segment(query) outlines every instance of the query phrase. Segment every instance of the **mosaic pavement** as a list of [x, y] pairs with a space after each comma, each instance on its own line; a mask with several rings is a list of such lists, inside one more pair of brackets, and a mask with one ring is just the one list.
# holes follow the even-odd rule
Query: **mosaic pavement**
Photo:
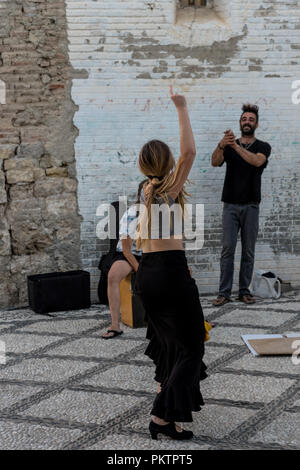
[[143, 353], [146, 347], [145, 329], [122, 328], [126, 334], [112, 340], [102, 340], [99, 335], [110, 323], [108, 307], [94, 304], [90, 309], [55, 313], [50, 316], [38, 315], [28, 309], [0, 311], [0, 340], [6, 347], [6, 363], [0, 366], [0, 449], [28, 449], [143, 450], [270, 449], [300, 449], [300, 418], [299, 365], [293, 364], [291, 357], [255, 358], [248, 351], [241, 338], [241, 334], [300, 332], [300, 291], [294, 291], [275, 301], [263, 301], [250, 307], [236, 301], [219, 308], [212, 307], [210, 297], [201, 298], [205, 318], [217, 323], [206, 346], [205, 362], [208, 366], [209, 377], [201, 383], [201, 390], [206, 404], [199, 413], [194, 413], [194, 422], [185, 424], [186, 429], [192, 429], [195, 435], [192, 441], [176, 442], [163, 437], [153, 442], [148, 435], [149, 412], [156, 392], [156, 385], [153, 380], [154, 370], [152, 363]]

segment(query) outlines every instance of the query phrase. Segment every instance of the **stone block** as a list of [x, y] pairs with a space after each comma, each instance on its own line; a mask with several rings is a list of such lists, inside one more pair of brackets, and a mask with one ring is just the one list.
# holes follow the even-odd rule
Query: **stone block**
[[4, 173], [0, 168], [0, 204], [5, 204], [7, 201], [7, 196], [5, 184], [5, 177]]
[[54, 196], [60, 194], [64, 191], [64, 182], [63, 178], [50, 177], [48, 178], [44, 178], [46, 179], [36, 181], [33, 187], [34, 196], [39, 197], [45, 197]]
[[77, 190], [78, 184], [76, 180], [72, 178], [64, 178], [64, 188], [66, 192], [76, 192]]
[[10, 200], [15, 202], [16, 201], [23, 201], [27, 199], [33, 198], [33, 187], [32, 183], [28, 183], [30, 184], [16, 184], [11, 186], [10, 189]]
[[66, 197], [58, 199], [53, 197], [48, 197], [46, 200], [46, 210], [48, 217], [52, 217], [61, 219], [75, 214], [77, 210], [77, 197], [69, 194]]
[[17, 145], [0, 145], [0, 160], [5, 160], [11, 158], [13, 158], [15, 155], [15, 151], [17, 147]]
[[36, 142], [38, 143], [22, 144], [20, 145], [17, 150], [17, 157], [22, 158], [30, 158], [39, 159], [45, 152], [45, 148], [42, 142]]
[[68, 168], [66, 167], [54, 167], [52, 168], [47, 168], [45, 171], [47, 176], [63, 177], [67, 177], [68, 175]]
[[11, 254], [11, 238], [8, 229], [3, 228], [5, 229], [0, 229], [0, 256], [6, 256]]
[[6, 175], [8, 184], [25, 183], [29, 183], [34, 181], [34, 174], [32, 169], [28, 168], [27, 169], [15, 170], [11, 170], [7, 171]]
[[30, 158], [15, 158], [13, 159], [5, 160], [4, 163], [4, 167], [5, 171], [18, 170], [29, 169], [33, 169], [36, 165], [37, 167], [37, 162], [34, 160]]

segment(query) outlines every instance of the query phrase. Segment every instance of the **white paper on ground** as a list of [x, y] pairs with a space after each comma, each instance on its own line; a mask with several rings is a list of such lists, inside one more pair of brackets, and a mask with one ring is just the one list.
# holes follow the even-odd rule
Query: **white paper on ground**
[[253, 348], [249, 343], [249, 340], [264, 339], [276, 338], [291, 337], [299, 337], [300, 333], [287, 333], [285, 334], [251, 334], [241, 335], [241, 337], [247, 346], [251, 353], [255, 356], [259, 356], [259, 355]]

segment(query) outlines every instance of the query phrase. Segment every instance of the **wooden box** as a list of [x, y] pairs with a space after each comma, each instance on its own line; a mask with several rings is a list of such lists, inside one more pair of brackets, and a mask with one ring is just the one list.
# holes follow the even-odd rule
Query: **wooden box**
[[139, 296], [132, 291], [134, 291], [133, 287], [135, 279], [135, 275], [131, 272], [127, 277], [122, 280], [120, 284], [121, 306], [121, 321], [126, 325], [132, 328], [146, 327], [147, 325], [145, 318], [145, 311], [141, 300]]

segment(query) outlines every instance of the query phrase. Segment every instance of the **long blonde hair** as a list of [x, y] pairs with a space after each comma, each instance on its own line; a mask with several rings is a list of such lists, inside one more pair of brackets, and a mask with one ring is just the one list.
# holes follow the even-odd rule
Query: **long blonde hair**
[[[174, 185], [180, 167], [182, 162], [180, 160], [176, 166], [176, 164], [169, 146], [163, 142], [158, 140], [152, 140], [144, 144], [140, 152], [138, 165], [141, 172], [148, 177], [148, 182], [144, 184], [144, 203], [147, 209], [146, 214], [148, 218], [148, 238], [150, 233], [151, 221], [151, 206], [155, 201], [156, 197], [161, 197], [168, 205], [168, 199], [167, 194]], [[184, 206], [186, 199], [186, 197], [191, 195], [183, 188], [179, 193], [175, 201], [175, 202], [180, 204], [182, 210], [182, 214], [184, 214]], [[137, 227], [138, 236], [136, 242], [137, 249], [141, 249], [143, 245], [143, 239], [141, 236], [141, 229], [144, 219], [142, 217]], [[147, 195], [145, 190], [147, 187]]]

